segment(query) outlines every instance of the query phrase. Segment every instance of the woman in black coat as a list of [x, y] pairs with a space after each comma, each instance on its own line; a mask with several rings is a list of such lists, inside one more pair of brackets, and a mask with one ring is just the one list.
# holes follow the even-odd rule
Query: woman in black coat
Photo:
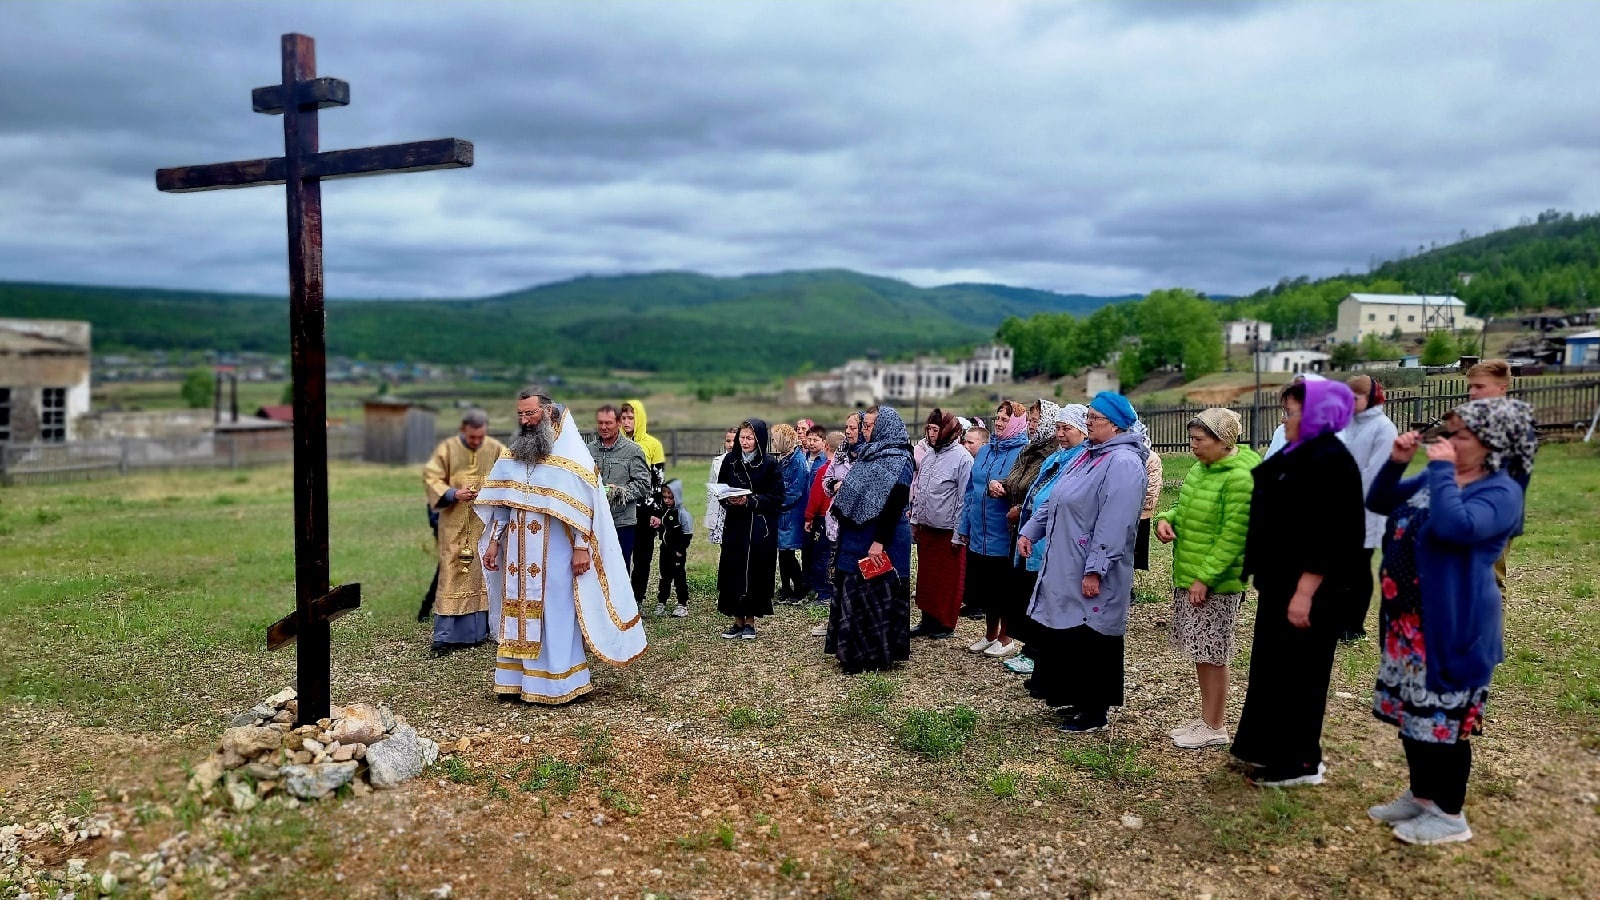
[[1232, 749], [1233, 756], [1255, 767], [1252, 781], [1259, 786], [1320, 785], [1324, 769], [1320, 741], [1335, 648], [1342, 628], [1346, 583], [1364, 563], [1365, 520], [1360, 468], [1336, 434], [1348, 424], [1355, 404], [1351, 390], [1339, 381], [1316, 381], [1292, 385], [1282, 393], [1288, 446], [1253, 469], [1254, 482], [1245, 555], [1245, 574], [1253, 579], [1258, 598], [1247, 693]]
[[735, 448], [726, 455], [719, 470], [719, 483], [751, 492], [747, 494], [719, 500], [726, 512], [718, 571], [718, 610], [735, 621], [721, 636], [725, 638], [756, 639], [755, 618], [772, 614], [778, 547], [777, 521], [786, 496], [778, 461], [767, 454], [768, 424], [760, 419], [750, 419], [741, 424]]

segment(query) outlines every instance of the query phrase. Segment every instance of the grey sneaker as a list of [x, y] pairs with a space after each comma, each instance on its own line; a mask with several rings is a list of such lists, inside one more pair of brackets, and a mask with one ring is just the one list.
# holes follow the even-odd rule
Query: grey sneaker
[[657, 603], [654, 614], [658, 617], [665, 616], [667, 613], [666, 603]]
[[1373, 806], [1368, 809], [1369, 817], [1378, 822], [1394, 825], [1420, 816], [1428, 809], [1413, 797], [1413, 793], [1408, 789], [1396, 799], [1387, 803]]
[[1203, 718], [1195, 718], [1186, 721], [1174, 728], [1169, 730], [1169, 735], [1175, 739], [1182, 735], [1194, 730], [1196, 727], [1204, 724]]
[[1428, 808], [1419, 816], [1399, 823], [1393, 828], [1394, 835], [1402, 841], [1411, 844], [1426, 846], [1445, 843], [1469, 841], [1473, 836], [1464, 814], [1448, 815], [1435, 808]]
[[1202, 721], [1194, 725], [1187, 731], [1174, 735], [1173, 740], [1177, 747], [1185, 749], [1200, 749], [1227, 744], [1231, 738], [1225, 729], [1213, 729]]
[[687, 606], [681, 604], [676, 606], [672, 612], [672, 617], [682, 618], [686, 617], [690, 614]]
[[752, 624], [748, 624], [743, 627], [739, 637], [745, 640], [755, 640], [758, 636], [755, 626]]
[[824, 620], [810, 630], [809, 634], [812, 636], [826, 636], [828, 632], [829, 626], [828, 622]]

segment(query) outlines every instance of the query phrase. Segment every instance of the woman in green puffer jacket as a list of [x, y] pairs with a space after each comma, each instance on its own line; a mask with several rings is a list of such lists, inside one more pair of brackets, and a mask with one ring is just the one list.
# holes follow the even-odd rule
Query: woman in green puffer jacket
[[1236, 446], [1243, 427], [1239, 415], [1225, 408], [1211, 408], [1199, 413], [1188, 425], [1191, 450], [1198, 462], [1186, 473], [1176, 506], [1156, 518], [1156, 536], [1164, 543], [1175, 542], [1173, 567], [1174, 593], [1171, 646], [1188, 654], [1195, 661], [1201, 699], [1201, 717], [1183, 724], [1171, 732], [1177, 747], [1195, 749], [1226, 744], [1230, 739], [1224, 723], [1230, 661], [1235, 649], [1234, 631], [1245, 589], [1242, 573], [1253, 481], [1251, 471], [1261, 458], [1251, 449]]

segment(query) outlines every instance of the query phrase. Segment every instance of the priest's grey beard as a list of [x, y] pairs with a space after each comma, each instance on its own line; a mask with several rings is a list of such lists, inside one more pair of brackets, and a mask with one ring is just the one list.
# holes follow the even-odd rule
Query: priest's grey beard
[[508, 448], [513, 458], [526, 463], [541, 463], [551, 455], [556, 438], [549, 411], [538, 425], [521, 425], [517, 434], [512, 437]]

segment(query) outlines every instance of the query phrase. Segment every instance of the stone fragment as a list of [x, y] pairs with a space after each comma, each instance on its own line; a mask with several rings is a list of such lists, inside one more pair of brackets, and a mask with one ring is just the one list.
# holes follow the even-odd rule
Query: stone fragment
[[292, 711], [285, 709], [278, 712], [272, 719], [272, 723], [289, 724], [293, 722], [296, 714]]
[[[365, 759], [369, 768], [368, 777], [373, 787], [391, 788], [420, 775], [424, 767], [425, 751], [423, 741], [410, 725], [399, 725], [394, 733], [386, 739], [367, 748]], [[435, 744], [434, 753], [438, 752]]]
[[239, 768], [246, 764], [247, 759], [230, 749], [223, 751], [219, 757], [217, 757], [219, 763], [224, 770], [230, 770]]
[[268, 762], [253, 762], [244, 767], [243, 772], [258, 781], [271, 780], [279, 778], [279, 767]]
[[324, 751], [324, 745], [316, 740], [307, 738], [302, 742], [302, 749], [303, 749], [316, 755]]
[[361, 744], [352, 745], [353, 754], [353, 758], [357, 760], [364, 760], [367, 752], [367, 745]]
[[1130, 814], [1126, 814], [1121, 817], [1121, 823], [1123, 827], [1136, 830], [1142, 828], [1144, 823], [1142, 818], [1136, 815]]
[[267, 698], [263, 703], [278, 708], [282, 708], [288, 703], [297, 699], [297, 691], [291, 687], [287, 687]]
[[355, 797], [364, 797], [371, 793], [372, 789], [365, 780], [357, 779], [352, 782], [352, 792]]
[[224, 771], [221, 759], [216, 756], [211, 756], [196, 766], [188, 785], [190, 790], [206, 790], [216, 783], [222, 776]]
[[301, 750], [291, 754], [291, 764], [301, 766], [310, 765], [314, 759], [314, 755], [307, 751]]
[[354, 751], [353, 747], [347, 746], [340, 746], [330, 754], [333, 761], [340, 762], [352, 761], [354, 758]]
[[255, 807], [259, 801], [255, 791], [245, 779], [234, 776], [230, 776], [225, 783], [226, 790], [233, 809], [239, 812], [247, 812]]
[[377, 710], [385, 732], [391, 732], [399, 725], [404, 723], [403, 717], [398, 717], [394, 715], [390, 708], [385, 705], [378, 705]]
[[440, 750], [438, 743], [427, 738], [419, 738], [423, 752], [423, 764], [425, 768], [431, 766], [437, 762], [439, 756]]
[[281, 748], [284, 736], [275, 729], [250, 726], [242, 726], [228, 729], [222, 735], [222, 747], [225, 752], [231, 751], [242, 757], [248, 758], [261, 753]]
[[356, 703], [346, 708], [344, 716], [336, 721], [327, 729], [330, 738], [343, 744], [365, 743], [370, 744], [380, 739], [386, 731], [383, 718], [379, 710], [368, 704]]
[[354, 762], [286, 766], [281, 770], [285, 780], [284, 785], [288, 793], [295, 797], [303, 799], [318, 799], [328, 796], [352, 780], [358, 767]]
[[264, 797], [268, 795], [278, 786], [279, 782], [274, 778], [269, 780], [263, 780], [257, 783], [256, 790], [258, 795]]

